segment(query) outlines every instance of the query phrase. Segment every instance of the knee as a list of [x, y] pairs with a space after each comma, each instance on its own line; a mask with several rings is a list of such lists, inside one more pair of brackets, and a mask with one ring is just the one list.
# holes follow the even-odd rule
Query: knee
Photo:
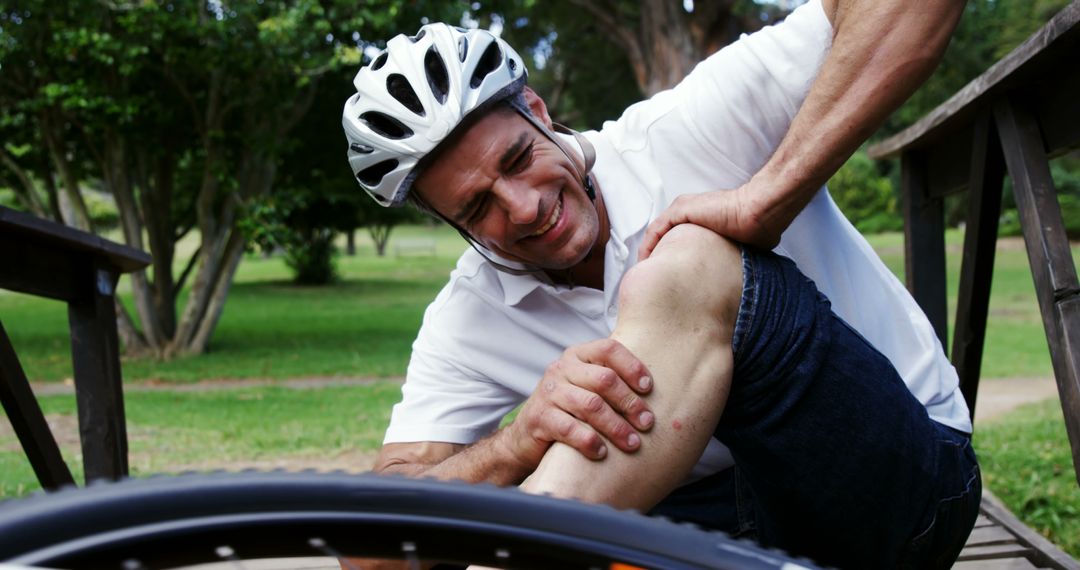
[[684, 317], [706, 315], [733, 323], [742, 290], [742, 258], [738, 246], [726, 238], [699, 226], [684, 224], [671, 229], [661, 240], [649, 258], [639, 263], [626, 274], [620, 286], [619, 300], [621, 313], [628, 308], [635, 309], [642, 306]]

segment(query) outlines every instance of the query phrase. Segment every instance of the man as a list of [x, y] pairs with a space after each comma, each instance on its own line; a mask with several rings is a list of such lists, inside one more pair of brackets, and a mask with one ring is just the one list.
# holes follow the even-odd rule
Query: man
[[[483, 32], [428, 25], [412, 38], [399, 37], [356, 78], [358, 93], [346, 103], [344, 118], [353, 169], [365, 190], [386, 206], [410, 201], [454, 225], [474, 245], [425, 315], [406, 383], [375, 468], [384, 472], [516, 484], [533, 491], [664, 512], [847, 567], [933, 567], [951, 564], [974, 520], [979, 494], [978, 468], [969, 443], [970, 422], [954, 376], [926, 319], [820, 187], [866, 137], [932, 71], [963, 6], [954, 0], [925, 3], [825, 0], [800, 7], [785, 23], [750, 36], [706, 60], [680, 86], [633, 107], [598, 133], [555, 135], [541, 99], [524, 87], [524, 64], [508, 45]], [[748, 244], [773, 247], [796, 262], [734, 244], [720, 235]], [[501, 416], [525, 400], [516, 421], [496, 431]]]

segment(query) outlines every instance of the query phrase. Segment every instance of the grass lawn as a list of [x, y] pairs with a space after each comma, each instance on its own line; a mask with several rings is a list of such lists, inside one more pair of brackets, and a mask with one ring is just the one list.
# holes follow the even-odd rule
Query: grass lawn
[[[125, 394], [131, 471], [134, 475], [245, 467], [267, 468], [307, 466], [325, 468], [367, 469], [380, 444], [392, 407], [400, 398], [400, 383], [391, 381], [376, 381], [366, 385], [299, 389], [270, 386], [199, 392], [154, 391]], [[0, 427], [0, 497], [17, 496], [40, 488], [16, 438], [5, 421]], [[77, 481], [83, 481], [73, 396], [55, 395], [38, 398]]]
[[984, 485], [991, 490], [1021, 519], [1074, 557], [1080, 558], [1080, 494], [1060, 405], [1056, 400], [1020, 407], [997, 421], [977, 427], [974, 443], [983, 471]]

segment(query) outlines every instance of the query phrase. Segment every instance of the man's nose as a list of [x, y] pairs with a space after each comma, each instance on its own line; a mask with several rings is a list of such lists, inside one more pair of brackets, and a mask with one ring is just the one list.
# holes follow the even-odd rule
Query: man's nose
[[525, 182], [501, 179], [495, 184], [494, 191], [501, 206], [512, 223], [520, 225], [526, 225], [534, 223], [539, 213], [540, 193]]

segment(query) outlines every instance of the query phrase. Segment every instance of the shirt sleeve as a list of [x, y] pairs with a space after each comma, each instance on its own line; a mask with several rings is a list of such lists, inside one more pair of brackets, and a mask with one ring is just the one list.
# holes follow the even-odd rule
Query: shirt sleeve
[[451, 300], [454, 287], [452, 282], [426, 310], [422, 326], [414, 344], [400, 403], [394, 406], [383, 444], [429, 441], [463, 444], [472, 443], [494, 431], [503, 417], [523, 399], [520, 395], [480, 374], [468, 366], [471, 347], [455, 338], [463, 330], [462, 323], [483, 322], [483, 315], [475, 315], [477, 305]]
[[787, 132], [791, 122], [801, 105], [831, 46], [832, 28], [819, 0], [812, 0], [798, 8], [782, 22], [741, 38], [700, 63], [688, 77], [674, 89], [684, 121], [683, 125], [700, 144], [725, 160], [726, 166], [739, 169], [743, 178], [748, 178], [766, 162]]

